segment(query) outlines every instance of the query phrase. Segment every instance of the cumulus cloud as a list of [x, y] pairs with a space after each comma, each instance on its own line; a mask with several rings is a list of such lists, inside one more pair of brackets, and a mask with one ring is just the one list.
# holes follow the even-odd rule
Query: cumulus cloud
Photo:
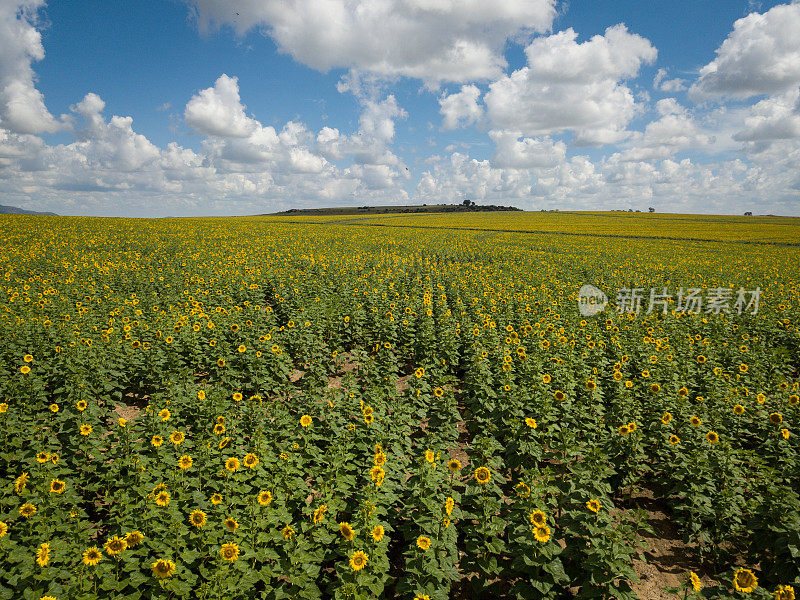
[[274, 40], [280, 50], [307, 66], [324, 72], [332, 68], [354, 68], [386, 76], [407, 76], [433, 82], [446, 81], [463, 82], [492, 79], [499, 76], [506, 65], [502, 50], [506, 41], [549, 29], [556, 14], [555, 0], [510, 0], [494, 3], [477, 0], [306, 0], [248, 0], [236, 3], [235, 11], [229, 3], [212, 0], [187, 0], [201, 32], [228, 25], [241, 35], [254, 28], [262, 30]]
[[483, 118], [483, 107], [479, 104], [479, 100], [481, 93], [478, 87], [474, 85], [464, 85], [459, 92], [448, 95], [442, 95], [439, 100], [440, 108], [440, 114], [444, 116], [442, 127], [445, 130], [452, 130], [460, 127], [464, 127], [478, 123]]
[[630, 89], [620, 80], [637, 75], [641, 64], [655, 61], [657, 52], [650, 42], [638, 35], [630, 33], [622, 24], [607, 28], [604, 35], [597, 35], [582, 43], [577, 43], [577, 33], [571, 29], [549, 36], [537, 38], [526, 49], [527, 65], [492, 83], [484, 99], [492, 126], [534, 136], [554, 134], [569, 130], [575, 131], [575, 144], [599, 145], [617, 142], [627, 137], [626, 127], [637, 112], [637, 105]]
[[800, 3], [775, 6], [764, 14], [753, 13], [735, 22], [732, 31], [716, 51], [716, 58], [700, 69], [699, 77], [689, 92], [692, 97], [699, 100], [724, 96], [742, 98], [765, 94], [776, 94], [788, 91], [800, 84]]
[[213, 87], [202, 90], [191, 98], [185, 107], [184, 118], [187, 124], [198, 132], [205, 135], [227, 137], [247, 137], [257, 126], [256, 121], [245, 114], [245, 107], [241, 104], [237, 78], [222, 74], [216, 81]]
[[44, 4], [44, 0], [33, 0], [13, 1], [5, 0], [0, 3], [0, 126], [12, 132], [24, 134], [33, 134], [56, 131], [60, 125], [47, 109], [41, 92], [36, 89], [32, 63], [44, 59], [44, 49], [41, 42], [41, 35], [35, 27], [37, 10]]
[[523, 169], [552, 167], [564, 161], [566, 154], [566, 145], [561, 141], [554, 141], [549, 138], [539, 139], [525, 138], [519, 139], [521, 135], [519, 132], [502, 131], [489, 131], [490, 138], [494, 141], [496, 148], [492, 161], [493, 165], [502, 168]]
[[762, 100], [750, 108], [749, 114], [744, 120], [745, 128], [734, 134], [732, 139], [745, 142], [756, 142], [762, 145], [777, 140], [800, 140], [800, 87], [784, 94]]
[[682, 91], [686, 89], [686, 80], [678, 78], [671, 79], [667, 79], [667, 70], [663, 68], [659, 68], [653, 80], [653, 88], [672, 93]]
[[631, 142], [631, 147], [619, 155], [619, 159], [623, 161], [641, 161], [670, 158], [677, 152], [684, 149], [699, 149], [713, 143], [715, 138], [702, 130], [688, 110], [679, 104], [675, 98], [667, 98], [656, 102], [656, 112], [660, 115], [659, 119], [652, 121], [647, 124], [643, 133], [633, 134]]

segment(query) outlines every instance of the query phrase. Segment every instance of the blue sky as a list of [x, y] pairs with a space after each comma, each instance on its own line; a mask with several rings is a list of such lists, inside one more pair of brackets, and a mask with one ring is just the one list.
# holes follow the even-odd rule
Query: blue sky
[[133, 216], [252, 214], [294, 207], [459, 202], [467, 196], [481, 203], [511, 204], [526, 209], [645, 209], [651, 205], [664, 212], [768, 213], [800, 215], [800, 35], [800, 5], [769, 2], [557, 2], [549, 0], [507, 0], [494, 4], [469, 0], [276, 1], [57, 2], [4, 0], [0, 2], [0, 203], [67, 214]]

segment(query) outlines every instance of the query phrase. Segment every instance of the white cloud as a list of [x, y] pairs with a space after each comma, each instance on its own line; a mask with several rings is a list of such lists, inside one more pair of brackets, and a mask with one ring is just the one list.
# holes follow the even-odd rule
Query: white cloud
[[32, 134], [57, 131], [61, 125], [47, 110], [41, 92], [35, 88], [35, 77], [31, 63], [44, 59], [44, 49], [41, 42], [41, 36], [35, 27], [37, 10], [44, 4], [44, 0], [27, 0], [19, 1], [3, 0], [0, 4], [0, 126], [17, 133]]
[[459, 92], [448, 95], [444, 95], [439, 99], [440, 111], [444, 118], [442, 128], [445, 130], [452, 130], [460, 127], [464, 127], [478, 123], [483, 117], [483, 107], [479, 104], [479, 100], [481, 93], [478, 87], [474, 85], [464, 85]]
[[783, 140], [800, 139], [800, 89], [795, 89], [782, 95], [772, 97], [762, 100], [750, 108], [749, 114], [744, 120], [745, 128], [733, 135], [733, 139], [739, 141], [765, 143], [777, 140]]
[[682, 91], [686, 89], [686, 80], [678, 78], [671, 79], [667, 79], [667, 70], [663, 68], [659, 68], [653, 80], [653, 88], [672, 93]]
[[787, 5], [778, 5], [763, 14], [753, 13], [735, 22], [732, 31], [716, 51], [716, 58], [700, 69], [700, 76], [689, 92], [692, 97], [698, 100], [723, 96], [745, 98], [756, 95], [782, 93], [800, 85], [800, 2]]
[[576, 43], [577, 33], [570, 29], [551, 36], [536, 38], [526, 49], [528, 65], [492, 83], [484, 98], [489, 119], [494, 127], [519, 131], [526, 135], [547, 135], [570, 130], [575, 131], [575, 144], [599, 145], [617, 142], [627, 137], [626, 127], [638, 110], [632, 91], [620, 80], [636, 75], [641, 65], [655, 60], [657, 52], [647, 39], [628, 32], [624, 25], [617, 25], [583, 43]]
[[677, 152], [684, 149], [700, 149], [714, 142], [715, 138], [702, 130], [687, 109], [679, 104], [675, 98], [667, 98], [656, 102], [656, 111], [661, 117], [647, 124], [643, 133], [635, 133], [630, 141], [630, 147], [619, 155], [619, 159], [623, 161], [640, 161], [670, 158]]
[[500, 131], [494, 130], [489, 132], [490, 137], [496, 145], [495, 153], [492, 161], [493, 165], [502, 168], [520, 169], [543, 168], [551, 167], [563, 162], [566, 155], [566, 145], [561, 141], [554, 142], [551, 138], [538, 139], [524, 138], [520, 139], [520, 132]]
[[507, 40], [549, 29], [556, 14], [553, 0], [508, 0], [493, 3], [480, 0], [306, 0], [245, 0], [234, 5], [216, 0], [188, 0], [201, 31], [229, 25], [240, 35], [254, 28], [262, 30], [273, 39], [281, 51], [289, 54], [301, 63], [321, 71], [339, 67], [360, 69], [385, 76], [403, 76], [423, 79], [427, 82], [451, 81], [462, 82], [491, 79], [499, 76], [506, 65], [502, 50]]
[[216, 81], [213, 87], [202, 90], [190, 99], [185, 108], [184, 117], [188, 125], [200, 133], [205, 135], [225, 137], [247, 137], [257, 126], [257, 122], [245, 114], [245, 107], [241, 104], [237, 78], [222, 74]]

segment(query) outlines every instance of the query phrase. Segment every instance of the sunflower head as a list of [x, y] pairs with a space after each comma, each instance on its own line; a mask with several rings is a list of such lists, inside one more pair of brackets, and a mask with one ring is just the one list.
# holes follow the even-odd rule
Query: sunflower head
[[364, 568], [364, 567], [368, 561], [368, 555], [362, 551], [356, 551], [350, 558], [349, 563], [351, 567], [354, 571], [358, 571]]
[[107, 540], [104, 546], [106, 553], [110, 556], [116, 556], [122, 553], [127, 547], [127, 542], [123, 539], [117, 536], [113, 536]]
[[355, 534], [352, 528], [349, 523], [345, 522], [341, 522], [339, 525], [339, 530], [341, 534], [346, 540], [351, 541], [353, 540]]
[[98, 564], [102, 558], [102, 554], [99, 548], [93, 546], [88, 548], [82, 555], [82, 560], [83, 564], [90, 566], [94, 566]]
[[264, 506], [269, 505], [272, 501], [273, 497], [271, 492], [267, 490], [262, 490], [257, 496], [257, 501], [259, 505]]
[[601, 507], [601, 505], [598, 500], [594, 499], [589, 499], [591, 500], [587, 501], [586, 506], [589, 510], [595, 513], [598, 513]]
[[733, 584], [736, 591], [747, 593], [752, 593], [758, 585], [758, 581], [755, 575], [750, 569], [740, 568], [735, 573], [733, 579]]
[[713, 431], [709, 431], [705, 436], [707, 441], [711, 444], [717, 444], [719, 441], [719, 437], [717, 433]]
[[546, 524], [546, 515], [543, 511], [539, 510], [533, 510], [529, 517], [532, 525], [537, 526], [541, 526]]
[[489, 482], [491, 478], [491, 471], [487, 467], [483, 466], [477, 468], [474, 473], [474, 477], [479, 484], [483, 485]]
[[533, 527], [534, 536], [537, 541], [541, 543], [544, 543], [550, 540], [551, 531], [549, 527], [545, 524], [539, 525]]
[[176, 569], [175, 563], [172, 561], [163, 559], [159, 559], [151, 564], [151, 569], [154, 576], [159, 579], [164, 579], [168, 578], [174, 574]]
[[312, 421], [312, 417], [306, 414], [301, 417], [300, 421], [300, 425], [305, 428], [309, 427], [311, 425]]
[[426, 552], [431, 546], [431, 541], [429, 537], [423, 536], [419, 536], [416, 541], [417, 547]]
[[222, 559], [227, 562], [234, 562], [238, 559], [239, 549], [238, 545], [234, 543], [226, 543], [221, 546], [220, 553]]
[[779, 413], [774, 412], [769, 415], [769, 419], [772, 424], [778, 425], [782, 423], [783, 419], [782, 415]]

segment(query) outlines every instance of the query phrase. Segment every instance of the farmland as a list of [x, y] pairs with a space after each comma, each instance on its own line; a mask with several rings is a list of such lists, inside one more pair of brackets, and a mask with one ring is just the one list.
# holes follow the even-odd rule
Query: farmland
[[[0, 356], [0, 598], [114, 599], [189, 598], [417, 598], [635, 598], [639, 597], [792, 598], [800, 580], [800, 332], [800, 223], [797, 219], [615, 213], [512, 213], [137, 220], [12, 215], [0, 217]], [[587, 283], [607, 293], [608, 307], [592, 317], [578, 312], [578, 290]], [[642, 290], [641, 311], [626, 310], [620, 290]], [[670, 539], [671, 555], [654, 554], [651, 544]], [[687, 311], [688, 290], [696, 289], [703, 301]], [[651, 289], [664, 301], [652, 310]]]

